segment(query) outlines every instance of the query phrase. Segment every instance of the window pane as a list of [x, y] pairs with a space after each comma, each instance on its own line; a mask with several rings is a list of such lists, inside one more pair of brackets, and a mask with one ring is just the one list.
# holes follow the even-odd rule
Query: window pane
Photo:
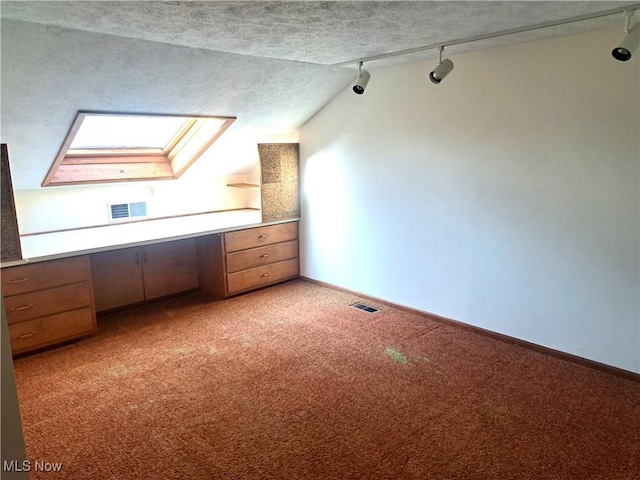
[[107, 115], [89, 115], [84, 118], [82, 124], [69, 149], [93, 149], [132, 148], [164, 148], [187, 121], [186, 117], [123, 116]]

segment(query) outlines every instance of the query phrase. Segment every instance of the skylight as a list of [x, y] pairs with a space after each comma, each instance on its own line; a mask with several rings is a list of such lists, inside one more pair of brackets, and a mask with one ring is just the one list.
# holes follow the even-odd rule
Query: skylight
[[79, 112], [59, 153], [43, 182], [43, 186], [64, 185], [83, 183], [98, 183], [140, 180], [176, 179], [199, 158], [230, 125], [236, 118], [229, 117], [125, 114], [119, 113]]
[[182, 117], [105, 115], [92, 115], [84, 117], [82, 124], [70, 145], [70, 149], [141, 148], [151, 148], [164, 149], [176, 133], [182, 130], [189, 119]]

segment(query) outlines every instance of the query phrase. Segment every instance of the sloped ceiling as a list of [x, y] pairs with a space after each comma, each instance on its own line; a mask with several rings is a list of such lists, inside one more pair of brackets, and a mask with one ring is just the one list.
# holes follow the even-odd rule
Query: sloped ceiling
[[[338, 64], [365, 57], [427, 45], [442, 43], [611, 10], [633, 2], [589, 1], [447, 1], [390, 2], [380, 1], [358, 2], [344, 1], [340, 2], [216, 1], [134, 1], [106, 2], [96, 1], [14, 2], [2, 2], [2, 17], [100, 33], [224, 52], [325, 65]], [[568, 25], [561, 29], [538, 32], [534, 37], [541, 38], [610, 25], [612, 18], [601, 22]], [[612, 20], [623, 25], [620, 16]], [[517, 39], [502, 39], [503, 44]]]
[[[38, 188], [78, 110], [93, 110], [222, 115], [239, 117], [228, 133], [282, 134], [297, 128], [352, 82], [357, 59], [424, 46], [443, 44], [503, 31], [632, 6], [639, 3], [591, 1], [561, 2], [227, 2], [89, 1], [57, 2], [1, 1], [2, 95], [1, 111], [2, 143], [8, 143], [15, 189]], [[448, 54], [620, 25], [622, 31], [623, 15], [618, 14], [482, 41], [448, 47]], [[368, 68], [436, 56], [434, 49], [423, 52], [373, 62]]]

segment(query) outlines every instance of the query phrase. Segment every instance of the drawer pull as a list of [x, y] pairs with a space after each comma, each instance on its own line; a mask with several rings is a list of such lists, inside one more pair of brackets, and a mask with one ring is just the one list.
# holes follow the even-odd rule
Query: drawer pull
[[270, 273], [264, 273], [259, 276], [261, 277], [266, 277], [270, 276]]
[[267, 234], [261, 234], [263, 235], [259, 235], [258, 238], [259, 239], [265, 239], [269, 237], [269, 235]]
[[24, 339], [37, 335], [38, 332], [37, 331], [34, 331], [30, 332], [24, 333], [13, 338], [16, 340]]
[[260, 258], [267, 258], [271, 255], [267, 254], [263, 254], [258, 257]]
[[28, 281], [31, 279], [28, 277], [23, 277], [23, 278], [12, 280], [8, 280], [7, 282], [8, 284], [12, 284], [23, 283]]
[[30, 304], [21, 306], [17, 307], [14, 307], [9, 310], [14, 312], [27, 310], [33, 308], [34, 306], [33, 304]]

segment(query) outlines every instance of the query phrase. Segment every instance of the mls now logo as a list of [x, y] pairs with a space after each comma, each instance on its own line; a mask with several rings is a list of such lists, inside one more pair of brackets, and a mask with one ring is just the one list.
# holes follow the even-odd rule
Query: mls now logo
[[17, 460], [10, 460], [12, 461], [3, 460], [3, 472], [28, 472], [32, 471], [55, 472], [61, 472], [63, 465], [61, 462], [48, 462], [37, 460], [34, 462], [27, 460], [21, 462]]

